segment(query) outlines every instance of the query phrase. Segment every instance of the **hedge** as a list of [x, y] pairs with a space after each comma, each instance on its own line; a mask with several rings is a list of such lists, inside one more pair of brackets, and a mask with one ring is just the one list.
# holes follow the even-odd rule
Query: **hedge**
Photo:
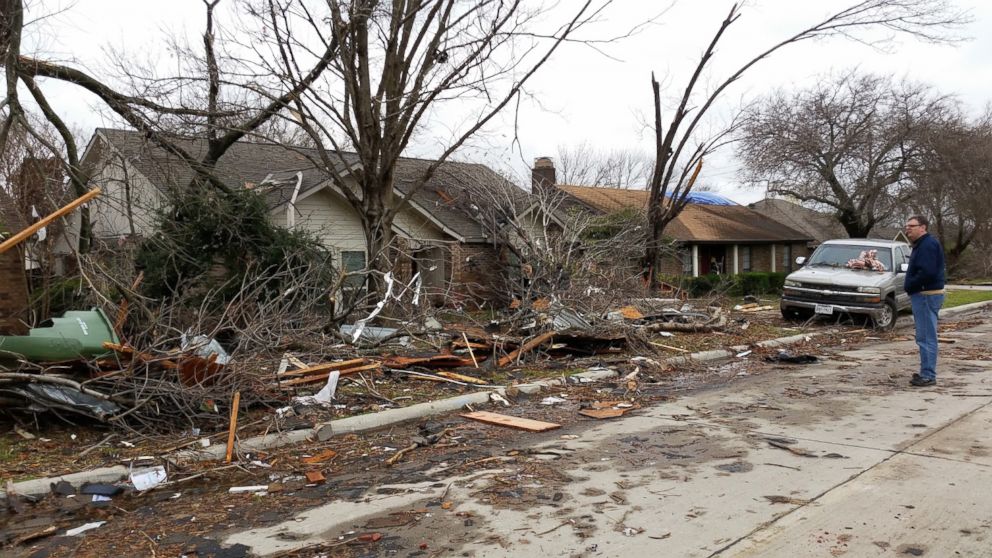
[[683, 276], [671, 278], [668, 282], [679, 285], [693, 297], [700, 297], [715, 292], [719, 292], [737, 296], [746, 295], [773, 294], [781, 294], [787, 272], [749, 272], [736, 275], [722, 275], [712, 274], [695, 277], [689, 277]]

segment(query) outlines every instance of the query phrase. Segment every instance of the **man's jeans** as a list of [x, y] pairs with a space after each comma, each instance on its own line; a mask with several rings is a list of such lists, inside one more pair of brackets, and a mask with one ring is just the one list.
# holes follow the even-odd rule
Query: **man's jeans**
[[911, 303], [915, 326], [915, 339], [920, 351], [921, 364], [919, 373], [922, 378], [929, 380], [936, 380], [936, 370], [938, 351], [937, 329], [938, 313], [943, 303], [945, 296], [941, 294], [927, 295], [919, 293], [911, 295]]

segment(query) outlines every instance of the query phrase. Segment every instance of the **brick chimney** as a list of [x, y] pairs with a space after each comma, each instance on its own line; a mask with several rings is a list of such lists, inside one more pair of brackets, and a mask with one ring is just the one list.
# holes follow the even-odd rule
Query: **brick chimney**
[[555, 166], [552, 158], [548, 157], [536, 157], [532, 171], [532, 192], [536, 192], [542, 189], [553, 189], [557, 183]]

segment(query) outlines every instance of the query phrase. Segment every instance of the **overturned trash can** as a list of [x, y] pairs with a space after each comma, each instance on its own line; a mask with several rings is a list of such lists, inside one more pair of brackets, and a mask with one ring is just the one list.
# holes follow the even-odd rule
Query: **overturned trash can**
[[62, 317], [49, 319], [50, 325], [31, 329], [27, 336], [0, 336], [0, 359], [22, 358], [34, 362], [54, 362], [96, 357], [108, 354], [108, 350], [103, 347], [104, 342], [118, 344], [119, 340], [106, 314], [99, 307], [88, 311], [68, 311]]

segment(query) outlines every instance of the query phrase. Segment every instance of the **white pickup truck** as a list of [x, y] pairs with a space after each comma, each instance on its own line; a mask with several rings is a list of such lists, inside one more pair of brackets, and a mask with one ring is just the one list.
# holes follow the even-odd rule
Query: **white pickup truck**
[[[898, 312], [910, 306], [910, 300], [903, 287], [904, 274], [908, 265], [910, 247], [903, 242], [863, 239], [843, 239], [823, 242], [808, 259], [797, 257], [796, 262], [801, 268], [786, 277], [780, 306], [782, 314], [787, 319], [805, 320], [815, 315], [829, 316], [840, 313], [868, 315], [878, 329], [888, 329], [894, 326]], [[864, 253], [875, 250], [874, 269], [858, 269], [857, 265], [851, 266], [852, 260], [858, 260]]]

